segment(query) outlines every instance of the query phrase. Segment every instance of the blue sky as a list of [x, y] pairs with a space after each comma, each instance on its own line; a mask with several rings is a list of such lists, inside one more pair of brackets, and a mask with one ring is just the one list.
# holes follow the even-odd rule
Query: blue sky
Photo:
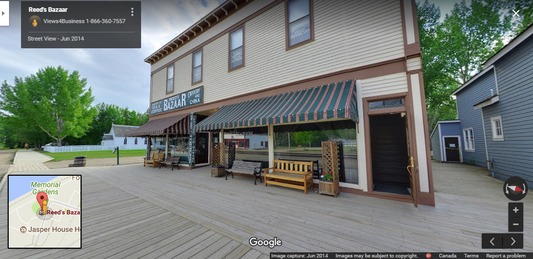
[[[20, 12], [21, 0], [17, 1], [10, 1], [10, 27], [0, 27], [0, 82], [6, 81], [12, 85], [15, 77], [25, 77], [35, 73], [41, 68], [48, 66], [56, 67], [60, 65], [70, 71], [78, 70], [82, 77], [87, 78], [88, 84], [92, 89], [95, 100], [94, 105], [101, 102], [112, 104], [140, 112], [146, 111], [149, 105], [150, 65], [142, 61], [148, 56], [219, 5], [224, 0], [215, 0], [151, 1], [141, 0], [142, 6], [142, 47], [138, 49], [21, 49], [20, 22]], [[453, 7], [454, 0], [430, 0], [430, 2], [440, 6], [442, 16]]]

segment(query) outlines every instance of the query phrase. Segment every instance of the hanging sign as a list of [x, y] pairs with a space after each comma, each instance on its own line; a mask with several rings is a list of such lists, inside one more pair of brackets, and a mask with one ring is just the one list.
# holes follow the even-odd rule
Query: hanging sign
[[181, 93], [173, 96], [151, 103], [151, 110], [150, 115], [154, 115], [156, 114], [179, 109], [199, 104], [203, 103], [203, 86], [183, 93]]

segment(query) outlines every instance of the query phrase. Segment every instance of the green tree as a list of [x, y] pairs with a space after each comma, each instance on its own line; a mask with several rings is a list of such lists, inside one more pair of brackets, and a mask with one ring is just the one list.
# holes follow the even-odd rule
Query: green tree
[[455, 4], [450, 14], [446, 15], [442, 24], [440, 20], [440, 10], [426, 1], [422, 4], [417, 4], [417, 13], [421, 47], [423, 60], [424, 79], [429, 126], [433, 127], [438, 120], [456, 118], [456, 101], [451, 97], [451, 93], [459, 86], [463, 84], [482, 69], [482, 63], [503, 47], [503, 39], [510, 34], [512, 28], [511, 13], [502, 11], [507, 7], [501, 1], [493, 0], [472, 0], [471, 5], [467, 5], [465, 1]]
[[86, 89], [87, 79], [81, 79], [77, 70], [71, 73], [59, 66], [58, 68], [48, 67], [39, 70], [35, 75], [31, 75], [23, 79], [15, 77], [15, 85], [10, 85], [5, 80], [0, 89], [0, 108], [5, 117], [11, 117], [11, 122], [19, 125], [22, 131], [30, 132], [38, 128], [56, 141], [58, 146], [61, 146], [62, 141], [66, 136], [80, 137], [84, 135], [97, 112], [91, 105], [94, 99], [91, 88]]

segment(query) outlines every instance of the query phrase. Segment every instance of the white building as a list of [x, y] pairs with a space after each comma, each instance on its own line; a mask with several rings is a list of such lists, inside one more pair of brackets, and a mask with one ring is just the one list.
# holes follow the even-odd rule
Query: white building
[[139, 137], [126, 137], [126, 134], [135, 129], [139, 128], [139, 126], [119, 125], [112, 124], [111, 129], [109, 133], [104, 133], [102, 140], [102, 145], [105, 146], [129, 146], [127, 147], [135, 146], [139, 149], [146, 149], [147, 145], [147, 139]]

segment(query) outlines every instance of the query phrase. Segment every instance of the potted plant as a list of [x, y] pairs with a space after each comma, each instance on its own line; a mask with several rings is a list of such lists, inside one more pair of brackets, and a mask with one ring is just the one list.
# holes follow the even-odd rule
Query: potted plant
[[[335, 198], [339, 192], [338, 182], [335, 180], [334, 175], [332, 172], [325, 172], [327, 173], [323, 173], [320, 177], [319, 186], [319, 193], [322, 194], [333, 195]], [[338, 174], [338, 170], [336, 173]]]
[[217, 163], [212, 167], [211, 172], [211, 176], [214, 177], [221, 177], [225, 175], [225, 166], [221, 163]]

